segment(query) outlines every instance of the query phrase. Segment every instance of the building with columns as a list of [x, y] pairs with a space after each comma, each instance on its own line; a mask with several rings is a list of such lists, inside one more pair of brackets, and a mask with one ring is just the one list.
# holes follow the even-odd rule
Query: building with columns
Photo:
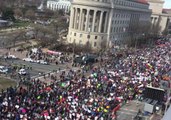
[[166, 32], [171, 35], [171, 9], [163, 9], [163, 12], [169, 16], [168, 18], [167, 27], [167, 31]]
[[105, 45], [105, 46], [118, 45], [125, 42], [126, 40], [130, 39], [130, 33], [129, 35], [130, 29], [130, 25], [133, 25], [133, 23], [143, 23], [150, 22], [151, 10], [149, 10], [149, 4], [143, 0], [73, 0], [71, 7], [69, 30], [68, 34], [67, 39], [69, 43], [73, 43], [81, 45], [90, 45], [91, 47], [95, 49], [99, 49]]
[[162, 34], [168, 27], [169, 17], [170, 19], [171, 15], [167, 14], [168, 13], [163, 12], [163, 8], [165, 0], [147, 0], [150, 6], [148, 7], [152, 10], [151, 21], [151, 22], [153, 26], [151, 27], [155, 27], [154, 29], [157, 27], [154, 26], [158, 25], [159, 33], [160, 34]]
[[65, 10], [63, 11], [67, 13], [70, 12], [71, 0], [48, 0], [47, 3], [47, 8], [55, 11], [56, 10]]

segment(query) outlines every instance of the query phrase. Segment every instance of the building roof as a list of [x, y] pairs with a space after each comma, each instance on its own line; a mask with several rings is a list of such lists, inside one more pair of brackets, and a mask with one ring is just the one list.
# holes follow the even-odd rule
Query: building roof
[[171, 14], [171, 9], [167, 9], [165, 7], [162, 11], [162, 13], [169, 14]]
[[137, 2], [144, 4], [150, 4], [146, 1], [148, 0], [137, 0]]
[[142, 4], [148, 5], [150, 4], [146, 1], [148, 0], [128, 0], [126, 1], [136, 2]]

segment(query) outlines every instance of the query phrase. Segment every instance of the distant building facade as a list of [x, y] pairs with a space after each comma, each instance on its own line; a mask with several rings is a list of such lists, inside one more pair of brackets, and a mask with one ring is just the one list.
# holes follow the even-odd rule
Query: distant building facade
[[130, 35], [129, 32], [130, 25], [133, 25], [133, 23], [143, 23], [150, 22], [151, 10], [149, 10], [149, 5], [148, 3], [141, 0], [109, 0], [73, 0], [71, 7], [69, 30], [67, 38], [69, 43], [73, 43], [81, 45], [89, 45], [89, 43], [91, 47], [95, 49], [100, 49], [104, 44], [107, 46], [111, 46], [117, 44], [121, 44], [125, 42], [126, 40], [130, 39]]
[[166, 27], [168, 34], [170, 34], [171, 36], [171, 9], [163, 9], [163, 12], [168, 15], [167, 25], [167, 29]]
[[65, 13], [66, 11], [66, 13], [70, 11], [71, 1], [72, 0], [48, 0], [47, 3], [47, 8], [55, 11], [56, 10], [64, 10]]
[[171, 36], [171, 16], [169, 19], [168, 28], [168, 32], [167, 30], [168, 34], [170, 34]]
[[152, 28], [153, 27], [157, 25], [159, 25], [159, 33], [161, 34], [166, 30], [168, 26], [169, 18], [171, 15], [170, 15], [165, 12], [163, 12], [163, 7], [165, 0], [147, 0], [150, 6], [149, 8], [152, 10], [151, 20], [152, 26], [153, 24]]

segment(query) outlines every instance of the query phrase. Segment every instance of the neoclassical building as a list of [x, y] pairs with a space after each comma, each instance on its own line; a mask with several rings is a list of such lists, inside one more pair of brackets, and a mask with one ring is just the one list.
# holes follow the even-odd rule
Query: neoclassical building
[[171, 15], [164, 12], [163, 11], [163, 7], [165, 0], [147, 0], [150, 6], [148, 7], [152, 10], [151, 21], [152, 25], [154, 26], [158, 25], [159, 27], [159, 34], [162, 34], [164, 30], [165, 31], [168, 27]]
[[47, 8], [53, 10], [60, 10], [61, 9], [65, 11], [66, 13], [70, 11], [71, 1], [72, 0], [48, 0], [47, 3]]
[[145, 23], [150, 21], [151, 11], [150, 9], [149, 11], [149, 4], [143, 0], [73, 0], [71, 7], [70, 21], [69, 30], [67, 38], [69, 43], [73, 43], [83, 45], [89, 45], [89, 43], [92, 48], [98, 49], [105, 45], [110, 46], [108, 45], [119, 44], [123, 43], [128, 39], [130, 39], [129, 31], [130, 25], [132, 25], [135, 23]]
[[166, 28], [167, 31], [166, 32], [171, 35], [171, 9], [163, 9], [163, 13], [167, 14], [169, 17], [168, 16], [167, 26], [167, 30]]

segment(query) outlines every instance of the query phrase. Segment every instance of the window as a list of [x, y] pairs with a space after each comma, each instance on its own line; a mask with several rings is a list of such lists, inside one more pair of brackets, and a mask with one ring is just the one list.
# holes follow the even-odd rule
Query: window
[[90, 38], [90, 35], [87, 35], [87, 38]]
[[76, 33], [74, 33], [74, 36], [76, 36]]
[[114, 27], [113, 29], [114, 33], [116, 31]]
[[95, 39], [99, 38], [97, 37], [99, 36], [95, 36]]
[[96, 47], [96, 42], [94, 42], [94, 47]]
[[82, 44], [82, 40], [79, 40], [79, 44], [81, 45]]
[[82, 34], [80, 34], [80, 37], [82, 37]]
[[93, 18], [90, 18], [90, 22], [94, 21], [93, 20]]

